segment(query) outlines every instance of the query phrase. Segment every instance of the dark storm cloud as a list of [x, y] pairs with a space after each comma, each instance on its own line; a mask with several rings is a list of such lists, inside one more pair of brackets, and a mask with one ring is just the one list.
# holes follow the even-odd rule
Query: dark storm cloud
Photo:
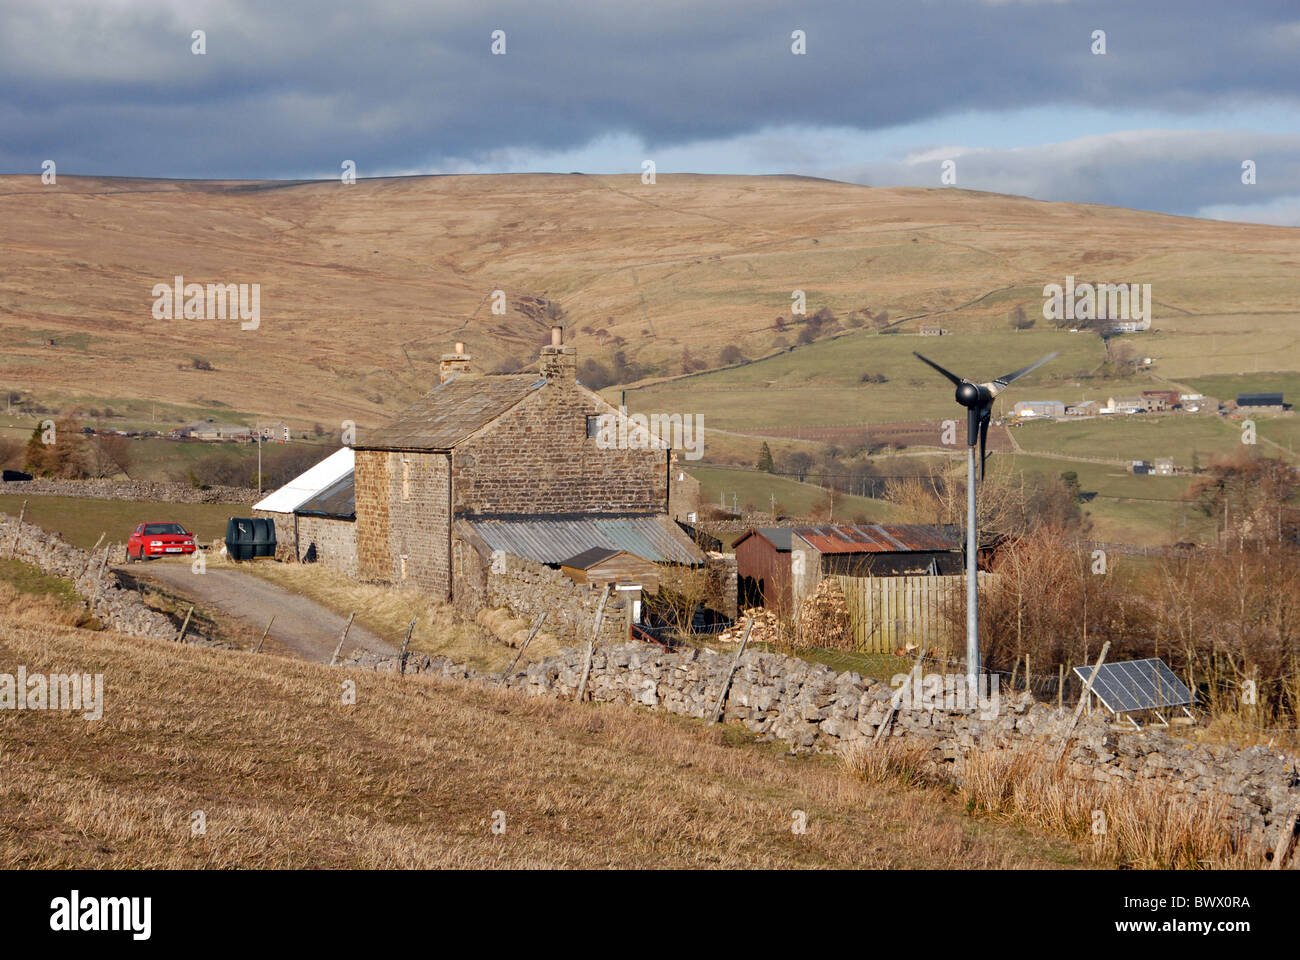
[[[1283, 3], [1229, 4], [1167, 0], [1146, 3], [922, 2], [901, 3], [565, 2], [442, 5], [383, 3], [49, 4], [5, 11], [0, 39], [0, 170], [34, 173], [45, 158], [55, 158], [61, 172], [208, 177], [336, 176], [341, 159], [354, 159], [364, 174], [434, 166], [447, 157], [472, 160], [504, 149], [561, 150], [609, 133], [630, 133], [654, 148], [741, 135], [784, 124], [878, 129], [973, 109], [996, 111], [1046, 105], [1177, 111], [1295, 99], [1295, 64], [1300, 14]], [[507, 32], [508, 55], [491, 56], [489, 34], [499, 28]], [[1092, 30], [1107, 30], [1107, 57], [1089, 53]], [[207, 55], [189, 53], [193, 29], [207, 30]], [[792, 56], [790, 33], [806, 30], [808, 55]]]

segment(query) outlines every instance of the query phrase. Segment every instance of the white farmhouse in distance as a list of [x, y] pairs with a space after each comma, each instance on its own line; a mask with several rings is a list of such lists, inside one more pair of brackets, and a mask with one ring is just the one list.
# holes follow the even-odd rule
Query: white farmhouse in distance
[[1013, 408], [1013, 416], [1026, 418], [1041, 417], [1052, 417], [1059, 418], [1065, 416], [1065, 404], [1059, 401], [1051, 400], [1043, 401], [1018, 401]]

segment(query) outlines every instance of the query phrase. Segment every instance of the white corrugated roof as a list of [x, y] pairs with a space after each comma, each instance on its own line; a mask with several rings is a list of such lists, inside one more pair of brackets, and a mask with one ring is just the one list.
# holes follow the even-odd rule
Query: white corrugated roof
[[273, 512], [290, 513], [302, 504], [337, 482], [354, 469], [354, 450], [349, 447], [343, 447], [269, 495], [255, 505], [253, 509]]

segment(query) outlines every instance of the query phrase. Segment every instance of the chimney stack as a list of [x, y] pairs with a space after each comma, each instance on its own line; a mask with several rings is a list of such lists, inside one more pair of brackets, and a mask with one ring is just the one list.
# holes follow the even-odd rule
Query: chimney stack
[[576, 380], [576, 351], [574, 347], [563, 345], [563, 327], [554, 324], [551, 328], [551, 342], [541, 349], [539, 366], [542, 376], [554, 380], [566, 380], [571, 382]]
[[463, 342], [455, 342], [454, 352], [442, 356], [439, 367], [440, 383], [445, 383], [454, 376], [469, 374], [471, 357], [465, 353], [465, 346]]

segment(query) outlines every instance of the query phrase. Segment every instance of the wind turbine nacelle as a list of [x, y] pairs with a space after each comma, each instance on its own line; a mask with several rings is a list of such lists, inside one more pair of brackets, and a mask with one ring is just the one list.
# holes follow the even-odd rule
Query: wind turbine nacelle
[[960, 383], [955, 392], [956, 401], [963, 406], [972, 409], [979, 409], [990, 404], [994, 395], [985, 387], [967, 381]]

